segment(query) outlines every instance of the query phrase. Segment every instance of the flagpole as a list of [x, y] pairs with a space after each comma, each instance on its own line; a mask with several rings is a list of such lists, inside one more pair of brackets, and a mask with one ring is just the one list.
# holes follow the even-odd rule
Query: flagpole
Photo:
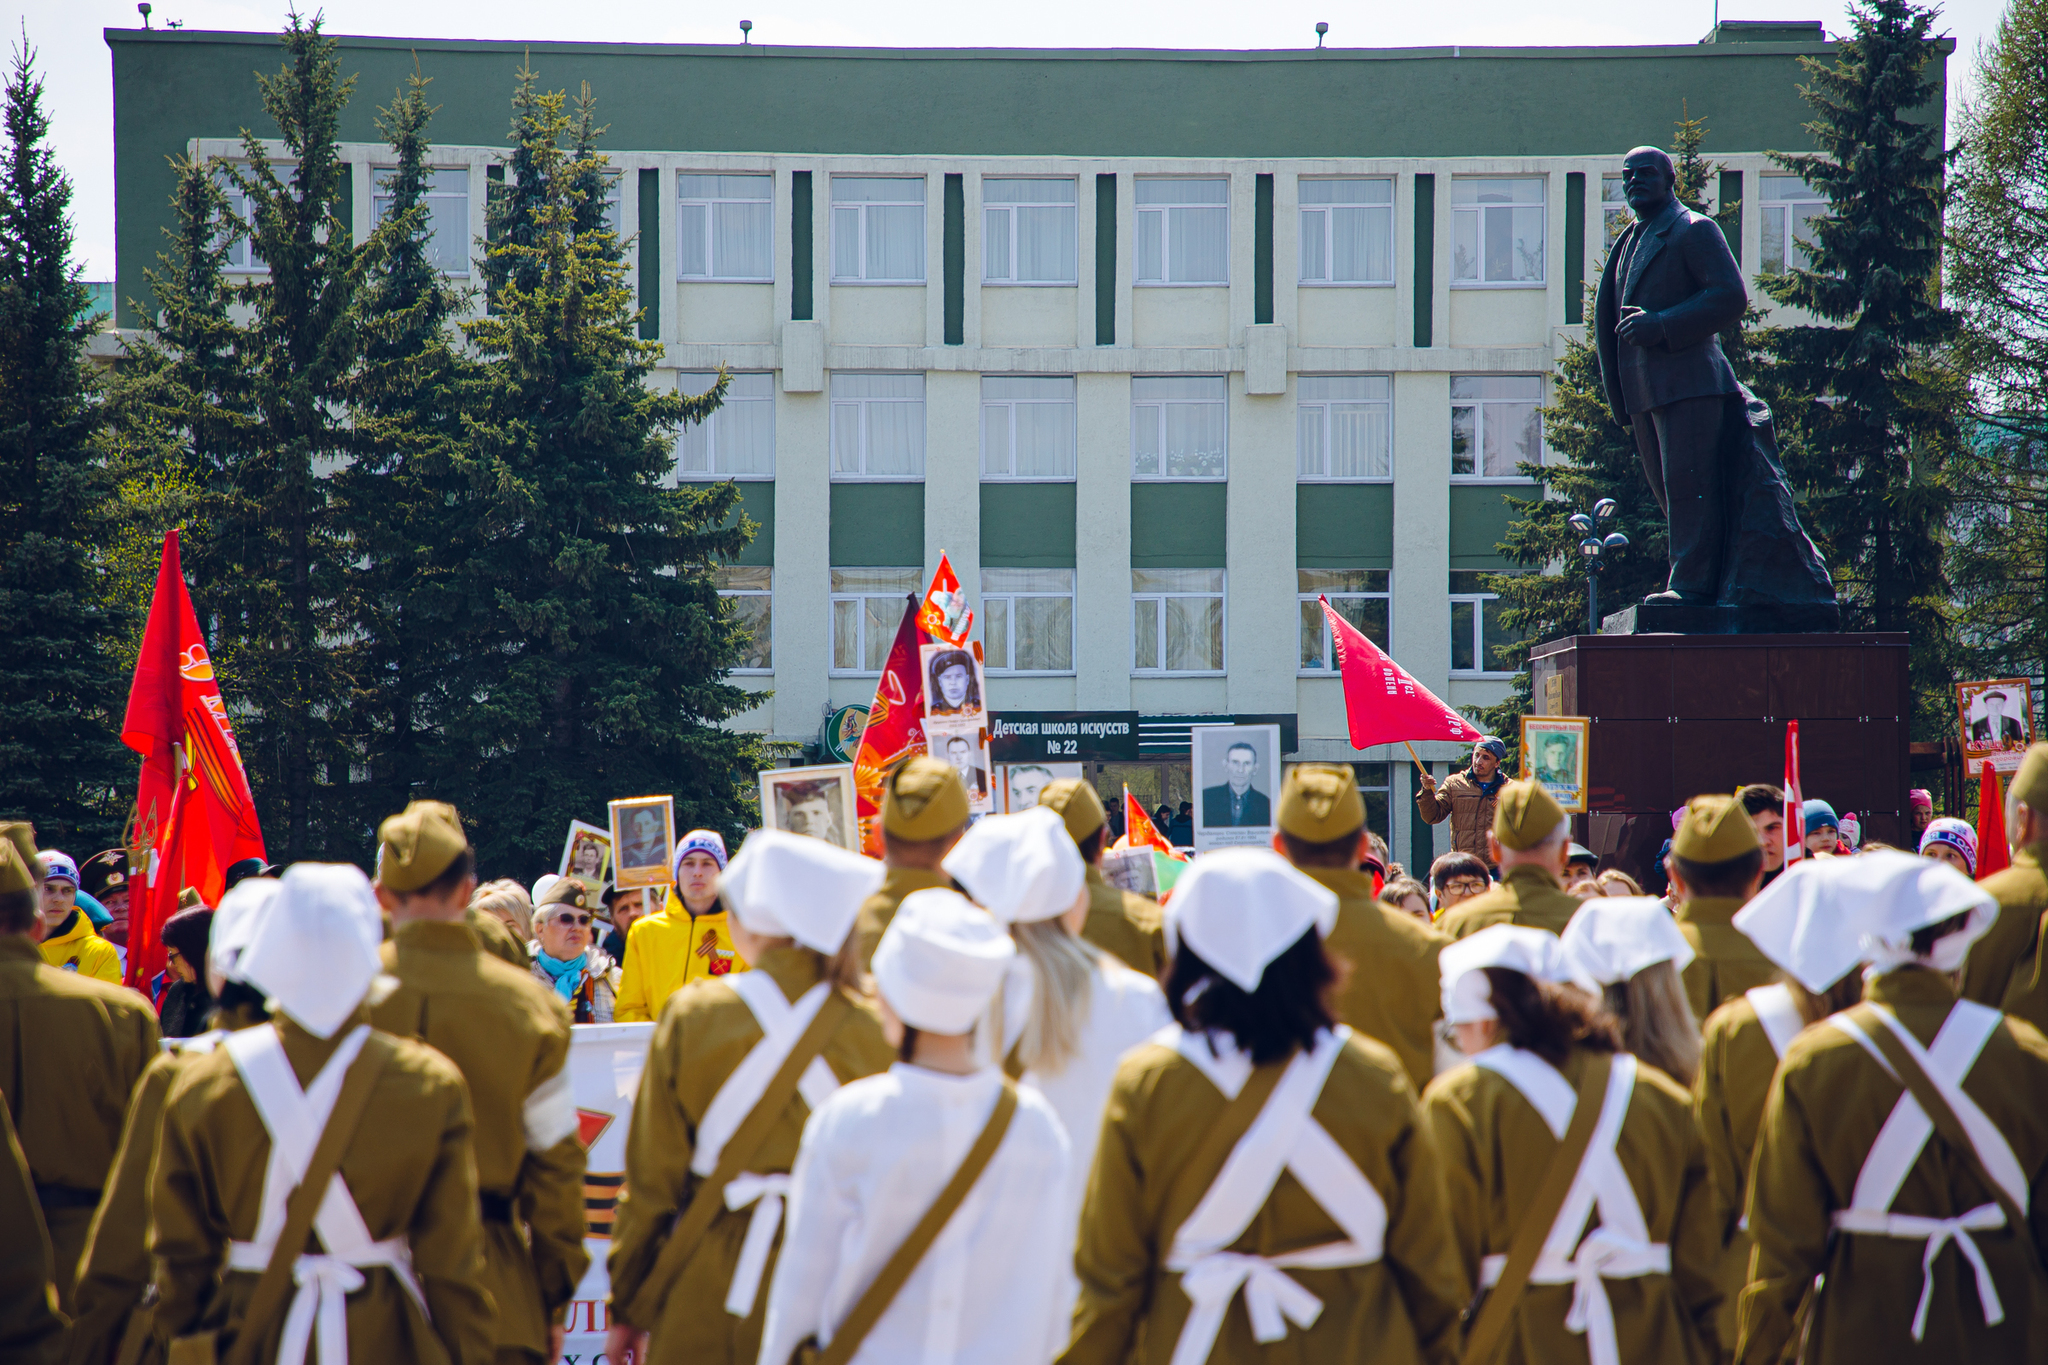
[[1404, 747], [1406, 747], [1419, 771], [1427, 775], [1427, 769], [1423, 762], [1416, 753], [1412, 746], [1412, 742], [1404, 741]]

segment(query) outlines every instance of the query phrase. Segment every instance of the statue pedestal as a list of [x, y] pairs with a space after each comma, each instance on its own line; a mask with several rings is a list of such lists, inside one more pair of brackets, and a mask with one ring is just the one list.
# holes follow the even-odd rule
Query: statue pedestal
[[1903, 633], [1829, 634], [1602, 634], [1571, 637], [1534, 647], [1531, 662], [1534, 714], [1589, 717], [1588, 813], [1574, 816], [1575, 836], [1611, 865], [1641, 877], [1671, 832], [1670, 812], [1696, 794], [1733, 792], [1742, 785], [1783, 781], [1785, 721], [1799, 720], [1803, 793], [1863, 819], [1863, 838], [1905, 848], [1910, 838], [1908, 636]]
[[1773, 635], [1839, 631], [1839, 608], [1833, 603], [1809, 605], [1699, 606], [1640, 603], [1602, 618], [1602, 635], [1680, 634], [1685, 635]]

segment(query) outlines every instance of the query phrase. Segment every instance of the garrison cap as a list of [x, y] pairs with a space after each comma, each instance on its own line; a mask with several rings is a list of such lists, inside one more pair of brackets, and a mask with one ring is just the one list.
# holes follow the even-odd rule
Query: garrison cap
[[957, 770], [949, 763], [920, 754], [899, 765], [885, 778], [882, 817], [885, 832], [906, 841], [923, 842], [938, 839], [960, 830], [968, 823], [970, 812], [967, 794]]
[[1062, 817], [1068, 833], [1077, 845], [1103, 828], [1107, 822], [1106, 809], [1092, 785], [1084, 779], [1057, 779], [1047, 784], [1040, 792], [1038, 804], [1053, 810]]
[[23, 860], [12, 841], [0, 838], [0, 895], [34, 891], [37, 886], [36, 875]]
[[1543, 785], [1532, 778], [1506, 783], [1501, 790], [1495, 810], [1493, 832], [1503, 848], [1513, 851], [1526, 851], [1539, 845], [1555, 831], [1566, 817], [1562, 807]]
[[32, 877], [39, 878], [41, 874], [35, 838], [35, 830], [31, 821], [0, 821], [0, 840], [10, 844]]
[[549, 886], [535, 905], [536, 919], [542, 909], [549, 906], [565, 904], [578, 908], [588, 908], [589, 895], [587, 887], [574, 877], [561, 877]]
[[1694, 864], [1714, 864], [1729, 861], [1761, 847], [1754, 827], [1740, 801], [1733, 796], [1703, 795], [1694, 798], [1688, 805], [1672, 840], [1672, 854]]
[[1312, 843], [1329, 843], [1358, 833], [1365, 824], [1365, 811], [1354, 771], [1350, 767], [1323, 763], [1302, 763], [1291, 768], [1285, 773], [1279, 798], [1278, 825], [1282, 832]]
[[469, 845], [458, 811], [451, 804], [435, 801], [412, 801], [403, 813], [387, 818], [380, 827], [377, 881], [387, 889], [400, 893], [420, 890], [441, 876]]
[[2010, 790], [2015, 800], [2048, 814], [2048, 743], [2036, 743], [2028, 749], [2011, 783]]

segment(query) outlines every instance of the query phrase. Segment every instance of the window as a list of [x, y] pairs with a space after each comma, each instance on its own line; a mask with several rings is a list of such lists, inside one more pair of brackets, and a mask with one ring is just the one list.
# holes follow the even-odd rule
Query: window
[[984, 568], [981, 573], [985, 666], [989, 671], [1013, 673], [1067, 673], [1073, 671], [1074, 570], [1063, 568]]
[[833, 476], [852, 478], [919, 478], [923, 477], [925, 442], [924, 379], [923, 374], [833, 374], [831, 378], [831, 442]]
[[834, 177], [832, 184], [833, 280], [856, 283], [923, 283], [925, 278], [925, 221], [926, 181], [922, 178], [878, 178]]
[[1355, 375], [1305, 376], [1298, 378], [1297, 419], [1298, 478], [1302, 480], [1386, 479], [1390, 477], [1391, 381], [1387, 376]]
[[[430, 169], [423, 171], [423, 205], [427, 213], [429, 232], [426, 250], [429, 263], [444, 274], [467, 275], [470, 269], [468, 205], [469, 199], [469, 173], [467, 169]], [[377, 192], [373, 195], [373, 219], [382, 224], [396, 199], [391, 184], [397, 170], [386, 167], [376, 171]]]
[[1540, 376], [1498, 375], [1453, 375], [1450, 382], [1452, 404], [1451, 475], [1481, 478], [1523, 478], [1516, 466], [1521, 462], [1542, 463], [1542, 437], [1539, 410], [1543, 384]]
[[909, 598], [923, 587], [919, 568], [835, 568], [830, 570], [831, 612], [831, 672], [879, 674], [886, 662]]
[[1226, 284], [1228, 280], [1228, 178], [1175, 179], [1141, 178], [1135, 184], [1137, 211], [1137, 284]]
[[1452, 283], [1524, 285], [1545, 282], [1545, 181], [1541, 178], [1457, 178], [1452, 185], [1454, 271]]
[[602, 210], [603, 228], [618, 237], [622, 235], [622, 172], [618, 170], [605, 170], [600, 173], [603, 187]]
[[732, 175], [678, 174], [678, 275], [683, 279], [766, 282], [773, 278], [773, 229], [772, 176], [763, 174]]
[[1392, 765], [1382, 762], [1358, 762], [1347, 765], [1354, 769], [1356, 783], [1364, 803], [1366, 814], [1366, 829], [1377, 834], [1383, 839], [1390, 839], [1389, 813], [1391, 808], [1391, 779]]
[[[230, 271], [262, 272], [268, 270], [268, 265], [255, 253], [249, 229], [255, 218], [254, 200], [223, 172], [218, 177], [218, 185], [224, 197], [227, 216], [243, 226], [243, 232], [227, 249], [223, 267]], [[273, 168], [280, 177], [289, 176], [291, 167], [273, 162]], [[246, 174], [250, 169], [245, 165], [238, 165], [238, 169]]]
[[1070, 377], [985, 376], [982, 380], [982, 472], [986, 479], [1074, 479], [1076, 464], [1076, 417], [1075, 380]]
[[1227, 391], [1225, 377], [1139, 377], [1132, 380], [1133, 410], [1133, 478], [1223, 479], [1227, 471]]
[[[739, 478], [772, 478], [774, 471], [775, 380], [772, 373], [733, 373], [723, 403], [704, 423], [684, 426], [677, 444], [678, 473], [680, 477]], [[686, 373], [678, 375], [678, 392], [687, 395], [704, 394], [716, 384], [714, 373]]]
[[1300, 277], [1303, 284], [1391, 284], [1393, 280], [1393, 183], [1391, 179], [1301, 179], [1299, 185], [1301, 241]]
[[748, 642], [733, 672], [772, 672], [772, 568], [765, 566], [730, 565], [715, 568], [714, 575], [720, 597], [732, 603], [735, 621], [747, 631]]
[[1298, 670], [1305, 674], [1335, 676], [1337, 669], [1330, 629], [1317, 597], [1327, 594], [1332, 608], [1382, 650], [1388, 649], [1389, 587], [1390, 572], [1386, 570], [1331, 569], [1298, 569], [1299, 613], [1300, 622]]
[[1515, 670], [1507, 658], [1507, 652], [1520, 638], [1499, 625], [1499, 595], [1484, 590], [1482, 572], [1451, 570], [1449, 575], [1452, 669], [1454, 673], [1512, 674]]
[[985, 282], [998, 284], [1075, 284], [1077, 280], [1076, 182], [1071, 179], [1030, 179], [986, 178], [982, 181], [984, 209], [984, 240]]
[[1634, 220], [1623, 190], [1622, 177], [1618, 174], [1603, 174], [1601, 204], [1604, 248], [1611, 250], [1621, 234]]
[[1811, 257], [1803, 243], [1811, 241], [1810, 222], [1828, 215], [1828, 201], [1799, 177], [1786, 175], [1765, 175], [1761, 178], [1762, 218], [1762, 272], [1769, 273], [1811, 269]]
[[1224, 569], [1132, 569], [1134, 672], [1167, 674], [1216, 673], [1224, 669]]

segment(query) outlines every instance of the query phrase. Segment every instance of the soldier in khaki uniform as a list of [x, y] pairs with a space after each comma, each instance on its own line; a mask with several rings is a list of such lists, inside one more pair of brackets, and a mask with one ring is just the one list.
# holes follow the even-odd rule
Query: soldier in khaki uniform
[[2000, 903], [2000, 914], [1988, 932], [1972, 948], [1961, 977], [1961, 996], [2020, 1017], [2048, 1032], [2048, 971], [2043, 967], [2042, 922], [2048, 908], [2048, 776], [2048, 742], [2031, 746], [2007, 790], [2008, 841], [2014, 850], [2010, 866], [1983, 880], [1982, 887]]
[[1437, 954], [1452, 940], [1420, 921], [1375, 899], [1370, 876], [1357, 868], [1366, 845], [1365, 810], [1353, 770], [1347, 765], [1304, 763], [1287, 771], [1280, 795], [1274, 846], [1307, 876], [1339, 897], [1336, 925], [1325, 939], [1326, 950], [1349, 963], [1349, 978], [1335, 1002], [1338, 1019], [1394, 1050], [1418, 1093], [1433, 1075], [1434, 1023], [1441, 1016]]
[[1040, 792], [1039, 803], [1059, 813], [1088, 867], [1085, 876], [1090, 906], [1081, 937], [1156, 981], [1162, 978], [1167, 967], [1162, 914], [1156, 901], [1110, 885], [1099, 870], [1107, 831], [1106, 811], [1096, 791], [1085, 779], [1062, 779], [1050, 783]]
[[[370, 1029], [364, 1000], [380, 968], [381, 918], [369, 882], [353, 865], [299, 863], [286, 870], [267, 915], [237, 962], [249, 981], [277, 1004], [281, 1018], [231, 1035], [212, 1052], [191, 1058], [170, 1087], [151, 1182], [149, 1244], [155, 1263], [155, 1328], [161, 1340], [210, 1332], [255, 1339], [255, 1360], [488, 1365], [493, 1302], [483, 1286], [471, 1112], [462, 1078], [446, 1057], [418, 1043]], [[343, 1097], [369, 1081], [365, 1099], [303, 1250], [291, 1259], [285, 1308], [260, 1324], [247, 1320], [258, 1279], [281, 1250], [288, 1203]]]
[[1485, 736], [1475, 744], [1469, 767], [1446, 778], [1440, 786], [1426, 770], [1420, 771], [1416, 802], [1418, 814], [1425, 823], [1434, 825], [1450, 819], [1453, 850], [1495, 862], [1486, 838], [1494, 823], [1498, 800], [1507, 779], [1500, 769], [1506, 757], [1506, 744], [1494, 736]]
[[[112, 1168], [131, 1091], [157, 1051], [159, 1034], [155, 1015], [144, 998], [132, 990], [45, 964], [33, 936], [40, 903], [39, 872], [33, 860], [33, 829], [23, 821], [0, 831], [0, 1087], [30, 1169], [55, 1257], [55, 1280], [64, 1312], [72, 1312], [74, 1278], [92, 1217]], [[29, 861], [20, 856], [23, 844], [31, 850]]]
[[567, 1006], [530, 975], [486, 954], [464, 915], [475, 885], [473, 855], [456, 809], [444, 803], [416, 801], [380, 827], [377, 894], [395, 926], [383, 960], [400, 987], [373, 1009], [372, 1022], [386, 1032], [422, 1040], [452, 1059], [467, 1082], [476, 1119], [475, 1156], [484, 1234], [484, 1280], [496, 1306], [491, 1326], [499, 1365], [554, 1358], [564, 1332], [557, 1319], [587, 1267], [582, 1183], [586, 1166], [565, 1067], [571, 1028]]
[[[618, 1365], [671, 1362], [707, 1365], [755, 1365], [789, 1175], [807, 1117], [840, 1084], [886, 1070], [895, 1058], [873, 1007], [861, 998], [851, 930], [862, 902], [882, 879], [875, 862], [816, 839], [774, 831], [756, 831], [720, 879], [735, 942], [753, 967], [751, 972], [690, 983], [668, 997], [655, 1028], [632, 1116], [626, 1171], [608, 1262], [612, 1299], [607, 1358]], [[744, 1168], [721, 1190], [706, 1183], [810, 1019], [836, 994], [852, 1006], [826, 1041], [760, 1146], [744, 1156]], [[665, 1249], [679, 1217], [698, 1198], [713, 1199], [717, 1212], [689, 1252]]]
[[10, 1231], [0, 1242], [0, 1348], [15, 1365], [54, 1365], [64, 1358], [66, 1323], [57, 1306], [53, 1252], [43, 1221], [31, 1174], [4, 1105], [0, 1105], [0, 1226]]
[[1490, 926], [1503, 923], [1561, 933], [1581, 903], [1563, 889], [1564, 864], [1569, 850], [1570, 825], [1560, 804], [1534, 779], [1508, 783], [1500, 790], [1484, 855], [1501, 869], [1501, 883], [1485, 893], [1462, 902], [1442, 916], [1436, 927], [1454, 941]]
[[868, 970], [876, 947], [902, 900], [913, 891], [951, 887], [951, 880], [941, 869], [942, 860], [965, 831], [970, 817], [969, 799], [957, 771], [949, 762], [918, 755], [897, 766], [885, 779], [882, 813], [885, 876], [879, 888], [862, 904], [855, 927], [862, 970]]
[[1734, 915], [1755, 895], [1761, 882], [1764, 855], [1752, 821], [1738, 798], [1718, 795], [1694, 797], [1674, 834], [1672, 849], [1666, 863], [1677, 904], [1674, 914], [1696, 955], [1682, 975], [1695, 1019], [1704, 1019], [1728, 1000], [1777, 980], [1777, 968], [1747, 936], [1731, 926]]

